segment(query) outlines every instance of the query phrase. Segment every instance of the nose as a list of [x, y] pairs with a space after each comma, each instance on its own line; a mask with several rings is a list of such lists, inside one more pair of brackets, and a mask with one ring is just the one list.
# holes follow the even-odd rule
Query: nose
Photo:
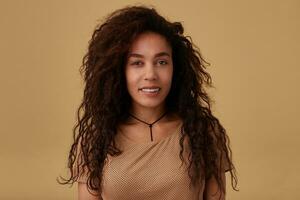
[[145, 80], [156, 80], [157, 78], [157, 74], [155, 68], [156, 67], [152, 64], [148, 64], [145, 68]]

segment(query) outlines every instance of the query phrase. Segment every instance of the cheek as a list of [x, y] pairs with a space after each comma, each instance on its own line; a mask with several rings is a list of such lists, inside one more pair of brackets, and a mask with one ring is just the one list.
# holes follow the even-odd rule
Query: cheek
[[171, 69], [167, 71], [164, 77], [165, 77], [164, 80], [165, 84], [171, 85], [173, 76], [173, 68], [171, 68]]
[[127, 70], [125, 73], [126, 83], [128, 91], [132, 91], [136, 90], [138, 86], [137, 84], [137, 80], [136, 73], [131, 72], [133, 71]]

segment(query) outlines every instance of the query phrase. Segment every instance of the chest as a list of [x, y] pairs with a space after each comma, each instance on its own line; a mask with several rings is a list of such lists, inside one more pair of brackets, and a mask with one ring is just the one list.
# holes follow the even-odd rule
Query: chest
[[[160, 143], [147, 145], [135, 146], [128, 149], [121, 155], [117, 157], [110, 157], [110, 158], [104, 171], [103, 184], [103, 197], [109, 197], [110, 200], [119, 199], [129, 200], [130, 199], [165, 199], [199, 199], [195, 197], [201, 192], [201, 188], [190, 188], [189, 186], [190, 180], [187, 171], [187, 164], [181, 161], [179, 156], [180, 150], [176, 138], [171, 138]], [[177, 195], [185, 195], [181, 198]]]

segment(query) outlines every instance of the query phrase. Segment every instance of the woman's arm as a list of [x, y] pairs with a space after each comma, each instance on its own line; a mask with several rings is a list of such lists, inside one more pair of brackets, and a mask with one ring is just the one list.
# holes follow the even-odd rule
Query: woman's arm
[[[95, 195], [93, 195], [88, 191], [87, 184], [82, 182], [78, 182], [78, 200], [99, 200], [98, 196], [94, 196], [96, 195], [96, 193], [92, 193]], [[100, 199], [102, 199], [101, 197]]]
[[[216, 180], [214, 176], [213, 177], [206, 181], [205, 185], [204, 194], [204, 200], [225, 200], [225, 194], [219, 188]], [[221, 175], [222, 180], [224, 184], [225, 190], [226, 188], [226, 178], [225, 173], [224, 171]]]

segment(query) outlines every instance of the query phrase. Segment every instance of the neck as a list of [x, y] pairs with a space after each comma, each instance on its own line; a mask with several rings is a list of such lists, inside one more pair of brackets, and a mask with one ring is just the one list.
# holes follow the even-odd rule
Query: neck
[[[162, 116], [164, 113], [165, 115], [166, 110], [164, 106], [161, 106], [153, 108], [149, 108], [134, 106], [130, 109], [129, 113], [142, 120], [150, 124], [151, 123], [152, 123]], [[164, 121], [164, 119], [162, 119], [158, 121]], [[131, 118], [130, 122], [132, 120]]]

